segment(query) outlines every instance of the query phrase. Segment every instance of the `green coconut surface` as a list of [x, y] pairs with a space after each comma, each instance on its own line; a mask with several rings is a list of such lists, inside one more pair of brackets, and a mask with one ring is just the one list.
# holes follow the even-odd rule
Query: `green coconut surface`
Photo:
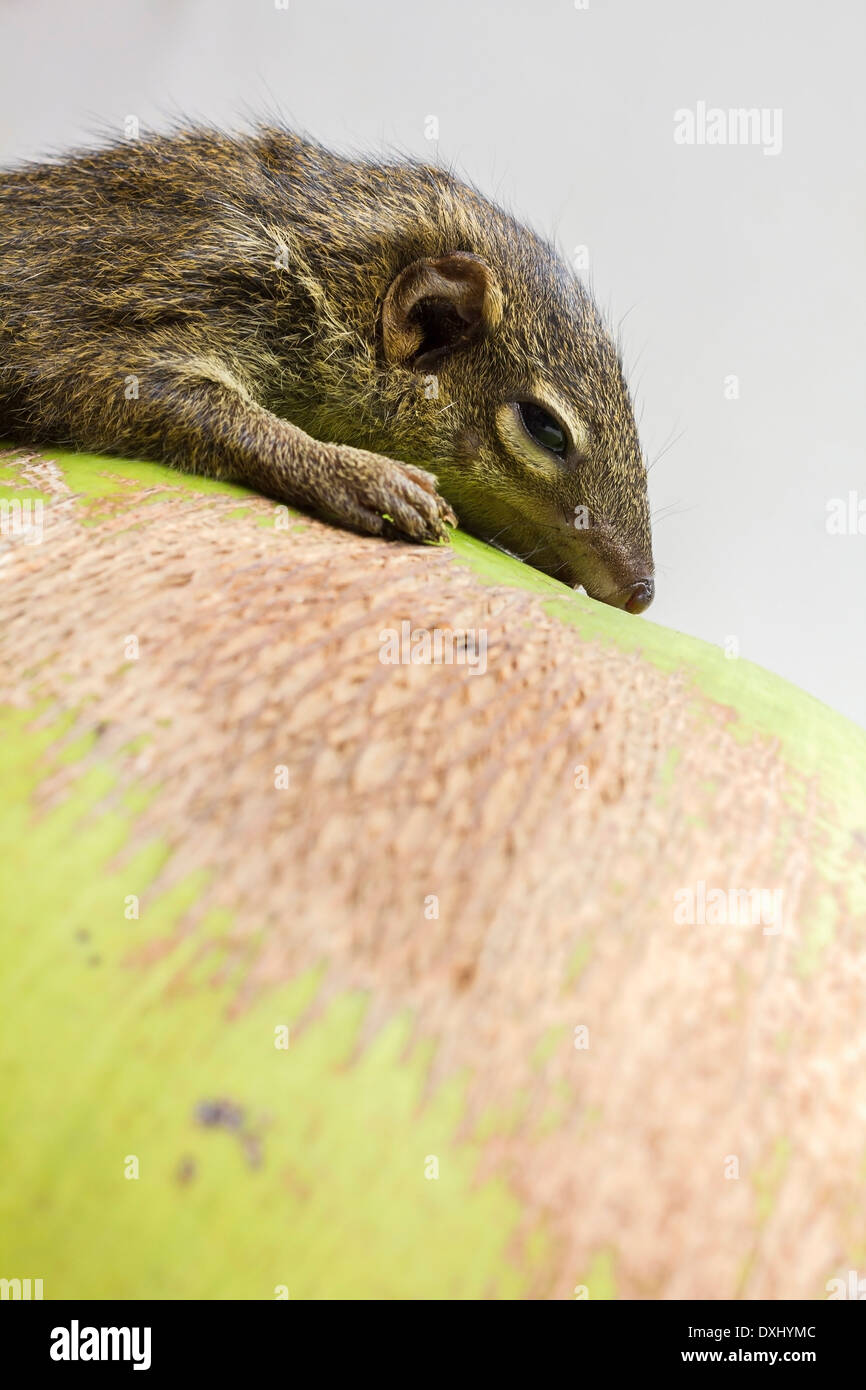
[[[349, 1066], [368, 1001], [360, 993], [338, 998], [295, 1037], [291, 1030], [318, 989], [314, 971], [231, 1016], [232, 981], [213, 985], [214, 963], [232, 927], [228, 913], [205, 924], [216, 951], [176, 989], [181, 948], [137, 972], [123, 967], [130, 943], [117, 918], [130, 882], [151, 883], [166, 859], [166, 846], [148, 842], [120, 872], [113, 862], [132, 836], [144, 793], [125, 790], [122, 810], [102, 806], [118, 775], [110, 762], [87, 768], [64, 803], [36, 813], [35, 795], [58, 763], [74, 761], [91, 745], [62, 745], [74, 714], [37, 706], [0, 710], [0, 913], [3, 936], [0, 1049], [0, 1276], [44, 1278], [45, 1298], [515, 1298], [526, 1292], [549, 1251], [549, 1234], [540, 1227], [515, 1264], [512, 1243], [523, 1213], [504, 1180], [476, 1178], [482, 1135], [516, 1122], [518, 1115], [490, 1114], [473, 1139], [457, 1138], [466, 1078], [454, 1078], [421, 1103], [430, 1049], [410, 1040], [410, 1019], [394, 1019]], [[757, 734], [779, 740], [789, 764], [815, 780], [839, 812], [838, 829], [866, 825], [866, 733], [775, 675], [710, 645], [598, 604], [461, 533], [453, 535], [456, 556], [482, 579], [541, 595], [551, 615], [586, 638], [641, 652], [644, 660], [684, 674], [698, 692], [730, 709], [730, 727], [746, 740]], [[251, 496], [240, 488], [180, 476], [156, 465], [51, 452], [89, 521], [98, 528], [101, 505], [128, 481], [176, 489], [177, 505], [203, 493], [237, 495], [242, 514]], [[136, 945], [165, 938], [201, 889], [194, 877], [157, 901], [135, 925]], [[814, 968], [834, 929], [835, 846], [831, 838], [823, 867], [828, 892], [803, 969]], [[592, 1298], [617, 1296], [612, 1252], [599, 1250], [589, 1268], [573, 1272]], [[242, 1100], [243, 1124], [203, 1126], [196, 1116], [216, 1096]], [[0, 497], [40, 496], [36, 488], [20, 489], [13, 459], [0, 459]], [[439, 1181], [421, 1180], [432, 1155], [439, 1161]], [[290, 1029], [290, 1047], [275, 1048], [275, 1029]]]

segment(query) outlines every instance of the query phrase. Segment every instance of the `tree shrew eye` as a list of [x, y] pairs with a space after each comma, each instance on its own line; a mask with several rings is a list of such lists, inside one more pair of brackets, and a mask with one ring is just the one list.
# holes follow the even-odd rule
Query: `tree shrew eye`
[[517, 408], [524, 427], [532, 439], [541, 446], [560, 457], [564, 457], [568, 447], [568, 438], [565, 430], [555, 418], [544, 408], [532, 402], [517, 402]]

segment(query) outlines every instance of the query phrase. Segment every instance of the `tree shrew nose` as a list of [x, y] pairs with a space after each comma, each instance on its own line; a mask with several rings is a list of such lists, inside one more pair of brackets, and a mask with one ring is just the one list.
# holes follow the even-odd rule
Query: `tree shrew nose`
[[637, 582], [632, 586], [624, 607], [630, 613], [637, 614], [646, 610], [653, 601], [654, 593], [654, 581], [652, 577], [646, 577]]

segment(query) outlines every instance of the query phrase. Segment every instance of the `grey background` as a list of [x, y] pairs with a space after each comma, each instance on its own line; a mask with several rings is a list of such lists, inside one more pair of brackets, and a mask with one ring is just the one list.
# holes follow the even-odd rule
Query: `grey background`
[[[447, 161], [557, 241], [570, 260], [577, 245], [589, 247], [592, 285], [621, 336], [650, 460], [670, 445], [650, 474], [659, 586], [651, 619], [720, 644], [736, 637], [741, 655], [776, 671], [866, 725], [866, 535], [828, 535], [827, 500], [866, 490], [861, 404], [864, 376], [863, 5], [853, 0], [819, 6], [799, 0], [590, 0], [586, 10], [567, 0], [292, 0], [284, 11], [271, 0], [77, 0], [0, 0], [0, 160], [31, 156], [85, 140], [98, 122], [121, 131], [126, 115], [157, 126], [180, 111], [230, 125], [242, 124], [246, 112], [277, 106], [296, 126], [341, 149], [378, 150], [388, 144]], [[702, 100], [710, 106], [783, 108], [782, 153], [770, 158], [757, 146], [678, 146], [673, 139], [673, 112]], [[440, 121], [439, 147], [425, 139], [425, 118]], [[725, 399], [725, 377], [739, 377], [739, 400]]]

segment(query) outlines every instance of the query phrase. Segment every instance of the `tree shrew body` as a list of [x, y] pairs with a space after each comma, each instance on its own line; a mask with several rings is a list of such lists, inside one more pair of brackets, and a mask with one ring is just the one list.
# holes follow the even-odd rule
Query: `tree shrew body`
[[653, 567], [645, 468], [619, 355], [590, 296], [549, 244], [443, 168], [342, 158], [280, 127], [262, 127], [243, 136], [196, 128], [125, 142], [0, 172], [0, 438], [146, 458], [195, 474], [230, 480], [359, 532], [417, 541], [440, 541], [454, 522], [598, 599], [638, 613], [653, 599]]

